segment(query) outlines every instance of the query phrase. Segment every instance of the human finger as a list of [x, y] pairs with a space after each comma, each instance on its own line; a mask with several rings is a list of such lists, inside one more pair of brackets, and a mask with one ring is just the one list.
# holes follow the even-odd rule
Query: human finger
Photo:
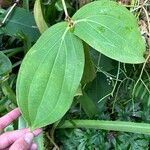
[[32, 133], [28, 133], [23, 137], [19, 138], [18, 140], [14, 142], [14, 145], [13, 143], [9, 150], [30, 150], [30, 146], [31, 147], [34, 136], [34, 134]]
[[19, 110], [19, 108], [17, 108], [8, 113], [4, 116], [0, 118], [0, 134], [3, 129], [4, 128], [7, 126], [13, 121], [18, 118], [21, 114]]
[[33, 143], [31, 146], [30, 150], [37, 150], [37, 144]]
[[[0, 136], [0, 150], [6, 148], [13, 143], [18, 139], [21, 137], [23, 137], [26, 133], [30, 132], [29, 129], [25, 128], [27, 129], [22, 129], [14, 131], [7, 132], [1, 135]], [[36, 136], [41, 133], [42, 130], [41, 129], [37, 129], [33, 131], [34, 136]]]

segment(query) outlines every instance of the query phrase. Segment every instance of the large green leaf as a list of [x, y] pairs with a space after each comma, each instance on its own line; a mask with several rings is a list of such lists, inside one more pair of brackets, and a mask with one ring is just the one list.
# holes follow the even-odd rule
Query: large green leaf
[[129, 63], [143, 63], [145, 59], [144, 58], [143, 56], [145, 49], [144, 41], [143, 40], [138, 29], [137, 22], [134, 16], [124, 7], [115, 2], [110, 1], [106, 0], [102, 0], [100, 1], [96, 1], [86, 5], [76, 12], [72, 19], [73, 19], [75, 23], [74, 34], [81, 38], [83, 40], [91, 46], [103, 54], [111, 58], [122, 62]]
[[48, 124], [50, 124], [60, 119], [66, 112], [69, 108], [72, 102], [73, 98], [80, 83], [83, 71], [84, 65], [84, 52], [82, 43], [77, 37], [73, 35], [69, 28], [67, 27], [67, 23], [63, 22], [64, 23], [59, 23], [55, 25], [50, 28], [45, 32], [43, 34], [36, 43], [27, 54], [24, 59], [19, 72], [17, 83], [17, 100], [22, 113], [29, 126], [33, 129], [38, 127], [42, 127]]

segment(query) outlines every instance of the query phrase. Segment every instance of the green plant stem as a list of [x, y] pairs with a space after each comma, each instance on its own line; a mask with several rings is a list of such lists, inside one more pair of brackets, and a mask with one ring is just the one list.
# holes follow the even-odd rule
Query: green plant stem
[[18, 66], [22, 63], [22, 59], [21, 61], [19, 61], [14, 64], [13, 64], [12, 68], [14, 68]]
[[61, 125], [57, 127], [60, 128], [86, 128], [97, 129], [110, 130], [126, 132], [138, 133], [142, 134], [146, 134], [150, 135], [150, 124], [144, 123], [124, 122], [126, 121], [111, 121], [95, 120], [70, 120], [72, 121], [67, 120]]
[[6, 55], [9, 57], [11, 57], [24, 50], [22, 47], [21, 48], [17, 48], [13, 51]]
[[[103, 100], [109, 96], [112, 96], [113, 98], [114, 92], [115, 92], [118, 81], [121, 81], [122, 83], [122, 80], [119, 80], [120, 68], [120, 62], [118, 62], [118, 69], [116, 77], [115, 81], [116, 80], [113, 87], [112, 91], [108, 94], [101, 98], [98, 102], [99, 103]], [[102, 71], [102, 73], [103, 73], [103, 72]]]
[[23, 0], [23, 6], [28, 12], [29, 10], [29, 0]]
[[16, 48], [3, 50], [1, 51], [6, 54], [9, 53], [17, 51], [21, 51], [19, 50], [23, 47], [18, 47], [20, 48]]
[[140, 81], [141, 81], [144, 69], [149, 58], [150, 58], [150, 54], [149, 54], [146, 59], [143, 65], [140, 75], [133, 88], [132, 94], [134, 97], [135, 90], [139, 82]]

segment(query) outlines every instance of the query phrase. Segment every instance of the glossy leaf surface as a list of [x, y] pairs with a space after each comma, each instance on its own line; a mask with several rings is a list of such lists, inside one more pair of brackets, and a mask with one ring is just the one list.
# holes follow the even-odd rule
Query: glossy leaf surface
[[37, 42], [26, 55], [21, 66], [17, 82], [17, 100], [22, 113], [25, 119], [28, 123], [31, 129], [33, 129], [47, 125], [53, 123], [61, 118], [67, 111], [70, 107], [72, 101], [80, 82], [82, 76], [84, 65], [84, 52], [82, 43], [77, 37], [72, 34], [67, 26], [67, 23], [59, 23], [53, 26], [46, 31], [42, 35]]
[[107, 56], [118, 61], [126, 63], [143, 63], [145, 59], [144, 59], [143, 55], [145, 50], [145, 47], [143, 39], [141, 37], [137, 24], [136, 18], [124, 7], [115, 2], [104, 0], [100, 1], [95, 1], [84, 6], [76, 12], [72, 19], [76, 22], [75, 23], [74, 34], [76, 35], [95, 49]]

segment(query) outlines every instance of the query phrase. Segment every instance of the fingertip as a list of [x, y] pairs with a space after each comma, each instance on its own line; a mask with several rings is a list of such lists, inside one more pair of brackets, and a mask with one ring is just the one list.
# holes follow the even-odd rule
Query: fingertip
[[20, 109], [18, 107], [13, 110], [15, 111], [19, 111], [20, 113]]
[[42, 131], [43, 130], [39, 128], [33, 131], [34, 136], [38, 136]]
[[20, 110], [18, 109], [20, 108], [17, 108], [13, 110], [2, 117], [0, 119], [0, 130], [1, 130], [7, 126], [13, 121], [18, 118], [21, 114]]
[[14, 114], [17, 116], [19, 116], [21, 113], [19, 108], [16, 108], [10, 112]]
[[32, 141], [33, 141], [34, 135], [33, 133], [27, 133], [26, 135], [25, 133], [24, 139], [27, 144], [31, 145]]
[[30, 137], [31, 135], [30, 133], [30, 136], [29, 135], [29, 133], [27, 134], [23, 137], [20, 138], [13, 143], [9, 149], [10, 150], [29, 150], [32, 144], [32, 140], [31, 139], [33, 138]]
[[31, 150], [37, 150], [37, 144], [33, 143], [30, 149]]

